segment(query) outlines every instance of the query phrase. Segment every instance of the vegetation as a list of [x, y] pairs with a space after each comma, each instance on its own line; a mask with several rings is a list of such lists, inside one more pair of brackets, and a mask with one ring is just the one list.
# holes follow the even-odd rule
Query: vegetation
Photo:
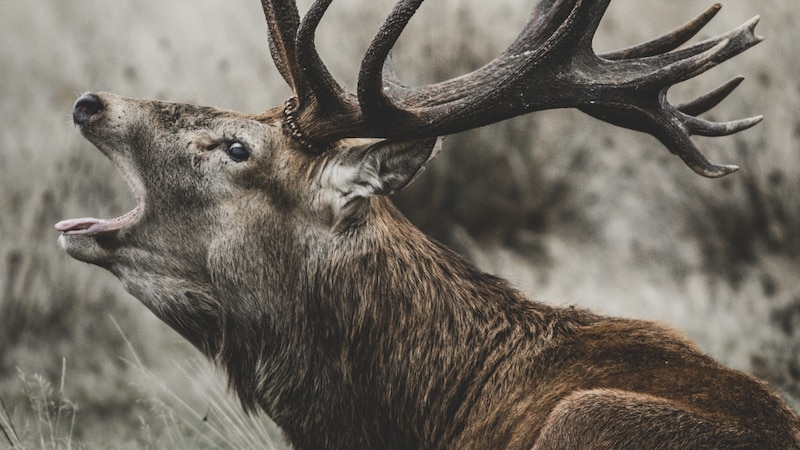
[[[135, 374], [136, 381], [127, 388], [133, 402], [142, 407], [135, 415], [131, 415], [127, 443], [103, 441], [111, 436], [94, 435], [98, 430], [80, 437], [75, 432], [77, 427], [84, 430], [88, 427], [80, 422], [87, 420], [79, 404], [70, 400], [68, 395], [70, 383], [66, 373], [67, 362], [62, 358], [62, 371], [57, 389], [45, 376], [37, 374], [29, 375], [20, 370], [18, 378], [19, 394], [29, 402], [9, 411], [5, 401], [0, 398], [0, 448], [25, 449], [32, 448], [56, 450], [106, 447], [110, 448], [183, 449], [280, 449], [287, 448], [276, 426], [265, 417], [248, 416], [233, 397], [225, 389], [226, 384], [221, 374], [204, 359], [197, 355], [183, 361], [174, 361], [174, 373], [182, 378], [193, 394], [179, 393], [145, 365], [131, 342], [121, 335], [130, 351], [125, 363]], [[123, 333], [112, 317], [111, 322]], [[109, 422], [101, 422], [100, 426], [107, 427]]]

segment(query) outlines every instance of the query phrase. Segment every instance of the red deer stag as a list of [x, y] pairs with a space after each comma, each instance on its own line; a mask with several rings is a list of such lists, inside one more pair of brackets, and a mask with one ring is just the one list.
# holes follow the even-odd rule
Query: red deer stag
[[297, 449], [527, 448], [671, 448], [800, 449], [800, 418], [768, 385], [746, 374], [722, 367], [677, 332], [652, 322], [603, 317], [575, 308], [559, 308], [527, 299], [505, 281], [482, 272], [422, 234], [393, 207], [386, 195], [405, 187], [436, 153], [437, 138], [537, 110], [574, 106], [604, 121], [653, 135], [701, 175], [723, 176], [737, 167], [711, 164], [694, 146], [691, 135], [724, 136], [751, 127], [760, 117], [718, 124], [696, 117], [717, 105], [742, 80], [736, 79], [686, 105], [669, 104], [665, 91], [758, 44], [755, 19], [726, 34], [695, 44], [683, 45], [719, 11], [718, 4], [675, 31], [639, 46], [596, 56], [591, 41], [610, 0], [540, 0], [518, 38], [497, 59], [466, 75], [422, 87], [403, 86], [393, 74], [388, 53], [423, 0], [400, 0], [377, 33], [360, 66], [357, 95], [346, 92], [331, 76], [314, 47], [315, 30], [332, 0], [317, 0], [301, 21], [294, 1], [263, 0], [273, 59], [295, 94], [283, 105], [258, 115], [95, 93], [78, 98], [72, 116], [80, 132], [120, 168], [138, 199], [138, 207], [115, 219], [71, 219], [56, 224], [61, 244], [72, 257], [111, 270], [134, 296], [228, 372], [231, 385], [248, 411], [265, 410]]

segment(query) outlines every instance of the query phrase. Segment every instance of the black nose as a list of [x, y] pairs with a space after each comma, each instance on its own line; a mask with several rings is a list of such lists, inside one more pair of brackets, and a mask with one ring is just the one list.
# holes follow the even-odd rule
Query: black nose
[[73, 120], [76, 125], [84, 125], [94, 116], [100, 113], [104, 108], [104, 106], [100, 99], [96, 96], [91, 94], [85, 94], [78, 99], [75, 104], [73, 110]]

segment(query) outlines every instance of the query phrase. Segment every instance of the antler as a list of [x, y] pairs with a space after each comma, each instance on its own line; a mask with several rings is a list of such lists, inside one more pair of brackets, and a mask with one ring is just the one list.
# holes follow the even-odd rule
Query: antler
[[308, 147], [321, 148], [344, 137], [374, 137], [392, 139], [411, 139], [446, 135], [486, 125], [537, 110], [574, 107], [609, 123], [651, 134], [699, 174], [714, 178], [735, 171], [737, 166], [713, 164], [706, 159], [690, 139], [693, 135], [724, 136], [748, 129], [761, 121], [761, 116], [718, 124], [698, 118], [728, 96], [743, 79], [738, 77], [706, 95], [683, 105], [672, 105], [665, 99], [669, 87], [694, 77], [754, 46], [762, 40], [754, 32], [758, 17], [721, 36], [680, 48], [711, 20], [722, 7], [717, 4], [673, 32], [634, 47], [602, 55], [593, 53], [592, 39], [611, 0], [540, 0], [520, 35], [505, 52], [478, 70], [449, 80], [421, 87], [410, 87], [400, 84], [391, 67], [390, 51], [423, 0], [400, 0], [386, 19], [365, 54], [359, 73], [357, 98], [343, 90], [326, 69], [315, 48], [313, 33], [332, 0], [317, 0], [300, 23], [295, 4], [277, 0], [262, 0], [269, 27], [272, 53], [279, 70], [295, 93], [286, 105], [286, 123], [293, 135]]

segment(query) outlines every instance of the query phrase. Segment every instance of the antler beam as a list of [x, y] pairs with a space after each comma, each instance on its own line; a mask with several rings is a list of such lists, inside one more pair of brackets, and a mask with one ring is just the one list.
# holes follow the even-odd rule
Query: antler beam
[[692, 135], [724, 136], [750, 128], [761, 121], [761, 116], [723, 123], [710, 122], [696, 117], [717, 105], [741, 83], [741, 78], [734, 79], [711, 93], [677, 107], [666, 100], [669, 87], [692, 78], [741, 53], [763, 40], [754, 33], [758, 17], [723, 35], [681, 48], [717, 14], [721, 7], [718, 3], [675, 31], [645, 43], [615, 52], [598, 55], [592, 49], [593, 36], [611, 0], [543, 0], [536, 6], [522, 32], [503, 54], [471, 73], [431, 85], [411, 87], [400, 84], [391, 67], [390, 51], [423, 0], [399, 0], [365, 53], [359, 74], [357, 97], [344, 91], [326, 69], [314, 46], [315, 29], [332, 0], [317, 0], [299, 25], [295, 6], [274, 0], [263, 0], [273, 56], [280, 72], [293, 89], [295, 97], [288, 105], [287, 122], [292, 133], [308, 146], [323, 150], [331, 142], [348, 137], [373, 137], [391, 139], [415, 139], [456, 133], [538, 110], [573, 107], [612, 124], [652, 134], [696, 172], [707, 177], [718, 177], [735, 171], [737, 166], [713, 164], [704, 157], [691, 140]]

